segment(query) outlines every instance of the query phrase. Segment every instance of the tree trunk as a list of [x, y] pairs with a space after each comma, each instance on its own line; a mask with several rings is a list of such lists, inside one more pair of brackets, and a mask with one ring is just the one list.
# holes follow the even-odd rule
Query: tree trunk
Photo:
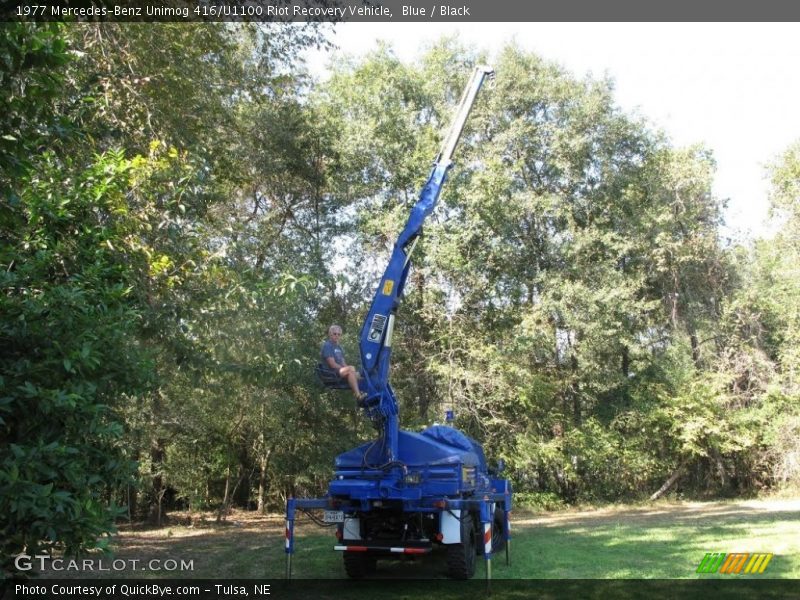
[[629, 377], [630, 373], [630, 357], [629, 348], [624, 344], [622, 348], [621, 365], [621, 370], [624, 377]]
[[677, 328], [678, 324], [678, 310], [679, 296], [680, 284], [678, 272], [676, 270], [673, 274], [673, 291], [671, 294], [672, 307], [671, 305], [671, 320], [673, 328]]
[[682, 474], [684, 469], [685, 463], [681, 463], [677, 468], [667, 480], [655, 493], [650, 496], [650, 500], [654, 501], [661, 497], [665, 493], [675, 484]]
[[[138, 490], [136, 486], [129, 484], [127, 486], [127, 497], [128, 519], [129, 523], [138, 518], [139, 517], [138, 510]], [[133, 457], [137, 464], [140, 460], [140, 454], [138, 450]]]
[[266, 477], [265, 462], [262, 458], [259, 465], [260, 470], [259, 477], [259, 482], [257, 496], [257, 511], [261, 514], [266, 514], [266, 504], [265, 500], [266, 490]]
[[[226, 514], [229, 514], [236, 499], [237, 493], [246, 476], [245, 473], [245, 465], [240, 462], [237, 467], [236, 482], [231, 491], [227, 505], [225, 507]], [[248, 501], [248, 497], [245, 497], [244, 504], [246, 506]]]
[[696, 370], [700, 371], [702, 366], [700, 360], [699, 342], [696, 333], [692, 330], [690, 334], [690, 339], [692, 358], [693, 362], [695, 366]]
[[227, 506], [229, 501], [230, 485], [230, 479], [231, 475], [230, 464], [227, 465], [226, 472], [226, 478], [225, 483], [224, 494], [222, 502], [217, 513], [216, 522], [220, 522], [224, 520], [224, 516], [227, 512]]
[[710, 451], [711, 460], [716, 471], [716, 474], [719, 479], [721, 486], [724, 490], [728, 489], [730, 485], [730, 480], [722, 456], [715, 450]]
[[127, 487], [128, 520], [130, 524], [136, 516], [137, 504], [137, 490], [130, 483]]
[[582, 410], [580, 394], [580, 387], [577, 376], [578, 370], [578, 361], [576, 357], [572, 355], [571, 360], [572, 373], [574, 373], [572, 382], [570, 383], [569, 392], [572, 402], [572, 406], [573, 418], [575, 426], [579, 427], [582, 422]]
[[[266, 496], [268, 489], [268, 480], [267, 475], [272, 448], [267, 449], [263, 449], [259, 458], [259, 475], [258, 498], [257, 500], [258, 504], [257, 509], [259, 513], [264, 514], [266, 513]], [[262, 433], [262, 445], [264, 442], [264, 437]]]
[[164, 442], [161, 438], [153, 438], [151, 442], [150, 450], [152, 486], [152, 497], [148, 520], [158, 526], [161, 526], [164, 513], [162, 505], [163, 498], [166, 491], [163, 480], [163, 463], [165, 455]]

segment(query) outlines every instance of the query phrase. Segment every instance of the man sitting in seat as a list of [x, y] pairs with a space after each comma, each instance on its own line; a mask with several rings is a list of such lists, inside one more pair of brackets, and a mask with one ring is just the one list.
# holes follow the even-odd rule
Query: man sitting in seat
[[328, 378], [346, 380], [357, 401], [360, 405], [367, 396], [366, 392], [361, 392], [358, 385], [358, 372], [354, 367], [346, 364], [343, 350], [339, 344], [342, 333], [341, 327], [337, 325], [331, 325], [328, 330], [329, 339], [324, 342], [321, 351], [321, 374], [324, 379]]

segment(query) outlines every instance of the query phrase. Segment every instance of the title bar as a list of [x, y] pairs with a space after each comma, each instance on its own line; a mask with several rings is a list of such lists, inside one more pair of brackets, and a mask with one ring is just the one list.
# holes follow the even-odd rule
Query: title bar
[[0, 0], [0, 20], [83, 22], [191, 22], [214, 21], [289, 22], [557, 22], [621, 22], [663, 21], [701, 22], [800, 21], [800, 3], [783, 0], [715, 0], [672, 0], [668, 2], [644, 2], [640, 0], [458, 0], [445, 2], [433, 0], [139, 0], [98, 1], [46, 0], [18, 1]]

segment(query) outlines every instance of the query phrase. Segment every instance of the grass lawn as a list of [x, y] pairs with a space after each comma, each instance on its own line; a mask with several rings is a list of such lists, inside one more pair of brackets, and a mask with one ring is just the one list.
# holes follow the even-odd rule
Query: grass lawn
[[707, 552], [771, 553], [775, 555], [763, 575], [736, 575], [742, 577], [800, 578], [800, 501], [777, 501], [745, 501], [725, 503], [689, 503], [657, 505], [639, 508], [616, 508], [574, 513], [556, 513], [521, 521], [515, 547], [517, 556], [526, 557], [527, 565], [516, 560], [506, 576], [513, 578], [547, 578], [652, 579], [731, 577], [727, 575], [696, 574], [696, 569]]
[[[493, 579], [685, 579], [775, 578], [800, 579], [800, 499], [699, 503], [662, 503], [638, 507], [621, 507], [536, 514], [514, 513], [512, 519], [511, 565], [506, 566], [504, 554], [494, 557]], [[223, 524], [205, 522], [154, 529], [123, 529], [114, 541], [115, 559], [136, 559], [140, 569], [152, 559], [193, 560], [192, 571], [112, 571], [100, 573], [65, 571], [44, 573], [45, 577], [249, 578], [282, 579], [285, 568], [283, 521], [279, 514], [267, 517], [237, 511]], [[332, 530], [322, 529], [303, 517], [297, 521], [293, 577], [299, 579], [344, 579], [341, 554], [332, 550]], [[775, 554], [763, 575], [696, 574], [697, 567], [707, 552], [759, 552]], [[445, 570], [443, 551], [412, 561], [380, 562], [376, 578], [443, 579]], [[485, 577], [485, 565], [480, 557], [476, 573], [478, 579]]]
[[[496, 579], [641, 579], [730, 578], [732, 575], [695, 573], [706, 552], [724, 552], [771, 553], [775, 555], [762, 575], [735, 575], [739, 578], [800, 578], [800, 501], [776, 501], [662, 504], [645, 507], [618, 507], [587, 511], [561, 512], [538, 515], [515, 514], [512, 523], [511, 565], [505, 566], [505, 555], [495, 557], [492, 576]], [[312, 525], [303, 523], [299, 529], [308, 533], [297, 540], [293, 568], [294, 576], [300, 578], [344, 578], [339, 554], [330, 552], [331, 540]], [[435, 578], [443, 576], [444, 564], [441, 556], [425, 561], [386, 563], [377, 576]], [[280, 578], [283, 574], [284, 560], [279, 551], [268, 548], [270, 557], [264, 576]], [[485, 567], [480, 559], [476, 576], [483, 576]]]

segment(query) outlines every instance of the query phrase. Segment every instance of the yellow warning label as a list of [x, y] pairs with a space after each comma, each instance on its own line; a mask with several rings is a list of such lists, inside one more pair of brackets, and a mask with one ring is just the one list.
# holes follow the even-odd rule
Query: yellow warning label
[[394, 284], [394, 280], [386, 280], [383, 287], [383, 294], [388, 296], [391, 295], [393, 288]]

